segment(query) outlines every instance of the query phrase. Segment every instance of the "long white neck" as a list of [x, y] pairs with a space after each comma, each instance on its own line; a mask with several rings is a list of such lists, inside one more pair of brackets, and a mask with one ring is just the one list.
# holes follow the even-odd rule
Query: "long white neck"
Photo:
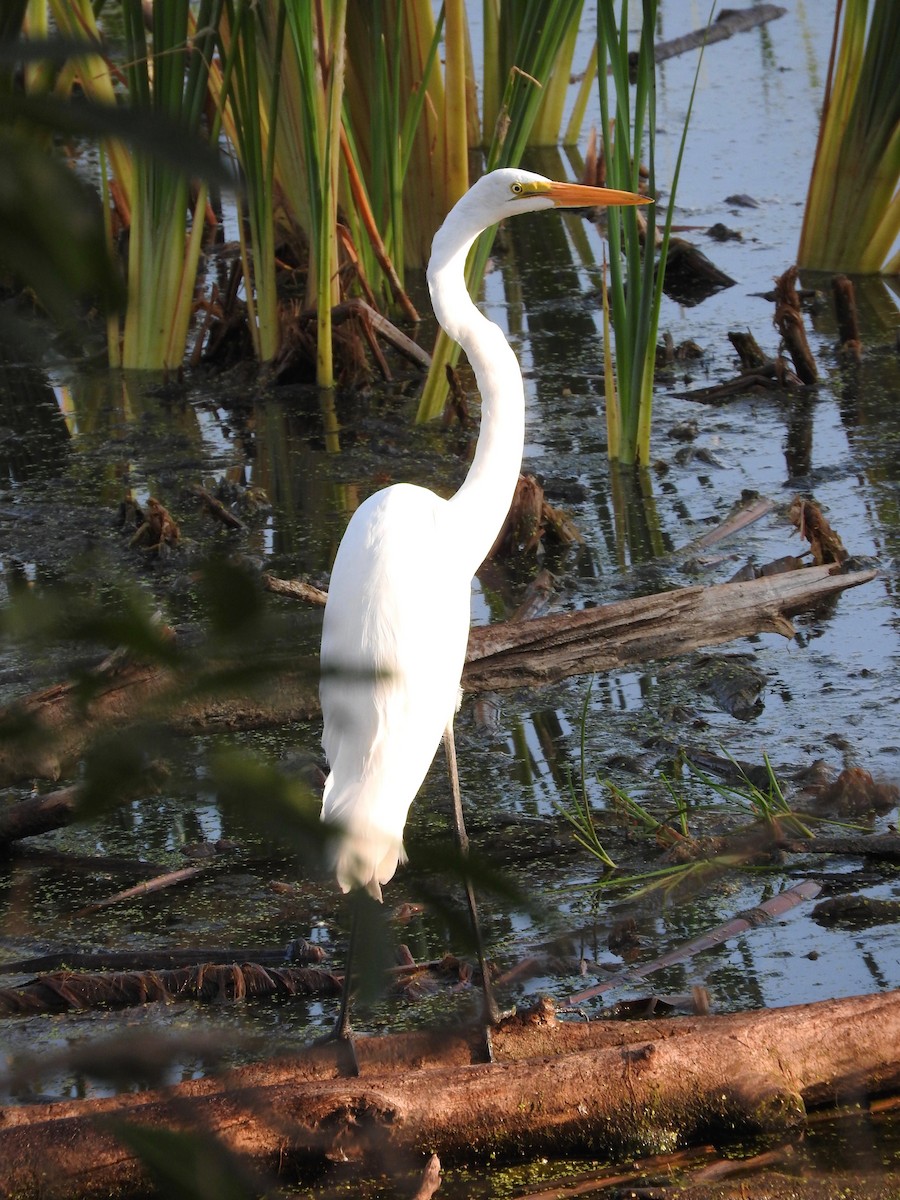
[[480, 430], [475, 455], [464, 482], [450, 502], [454, 520], [458, 522], [473, 575], [491, 549], [508, 513], [520, 471], [524, 446], [524, 387], [518, 362], [501, 329], [482, 315], [472, 301], [466, 288], [464, 270], [467, 253], [481, 229], [460, 243], [458, 229], [455, 236], [446, 234], [443, 227], [435, 236], [427, 277], [436, 318], [447, 334], [464, 348], [475, 375], [482, 401]]

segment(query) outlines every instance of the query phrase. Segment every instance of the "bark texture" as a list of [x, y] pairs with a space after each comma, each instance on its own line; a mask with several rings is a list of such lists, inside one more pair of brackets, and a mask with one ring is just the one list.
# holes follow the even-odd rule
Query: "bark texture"
[[48, 1200], [128, 1194], [141, 1186], [141, 1167], [116, 1139], [107, 1122], [121, 1119], [164, 1128], [210, 1130], [233, 1153], [268, 1171], [291, 1175], [329, 1160], [380, 1161], [386, 1154], [405, 1162], [437, 1153], [445, 1161], [584, 1151], [595, 1155], [653, 1153], [721, 1131], [778, 1130], [802, 1122], [807, 1108], [896, 1090], [900, 1082], [900, 992], [732, 1015], [650, 1022], [561, 1022], [548, 1006], [509, 1021], [494, 1034], [495, 1064], [474, 1065], [467, 1040], [423, 1034], [358, 1041], [362, 1078], [336, 1077], [336, 1054], [328, 1047], [297, 1060], [262, 1064], [155, 1093], [0, 1110], [0, 1195]]

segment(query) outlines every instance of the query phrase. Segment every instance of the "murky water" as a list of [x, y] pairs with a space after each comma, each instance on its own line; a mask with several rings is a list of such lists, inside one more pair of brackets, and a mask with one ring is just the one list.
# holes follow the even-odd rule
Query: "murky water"
[[[759, 703], [745, 720], [724, 712], [703, 686], [700, 656], [611, 673], [593, 680], [584, 722], [585, 789], [614, 855], [654, 865], [655, 849], [625, 838], [601, 776], [663, 814], [673, 806], [660, 776], [671, 769], [673, 745], [762, 764], [764, 753], [786, 779], [823, 760], [833, 769], [855, 764], [888, 781], [900, 781], [897, 559], [900, 552], [900, 368], [894, 345], [898, 299], [883, 280], [865, 280], [859, 293], [867, 357], [855, 380], [838, 367], [828, 299], [812, 315], [811, 342], [823, 379], [815, 394], [799, 397], [745, 396], [718, 408], [694, 402], [689, 391], [736, 373], [727, 331], [748, 328], [771, 354], [778, 348], [766, 291], [795, 256], [831, 31], [831, 13], [799, 1], [780, 22], [710, 48], [704, 60], [678, 200], [678, 222], [699, 232], [720, 221], [743, 236], [724, 243], [689, 234], [737, 284], [693, 308], [666, 303], [661, 327], [702, 347], [703, 358], [659, 377], [654, 422], [654, 466], [639, 506], [613, 486], [605, 455], [597, 290], [602, 242], [578, 216], [519, 218], [504, 235], [485, 286], [484, 309], [508, 330], [525, 371], [528, 400], [527, 470], [543, 477], [549, 500], [571, 512], [585, 545], [545, 556], [556, 577], [555, 607], [572, 608], [692, 583], [725, 581], [747, 560], [759, 565], [802, 549], [785, 513], [796, 493], [814, 495], [854, 556], [877, 559], [879, 579], [797, 619], [793, 643], [768, 634], [709, 652], [713, 663], [740, 657], [760, 677]], [[470, 435], [413, 425], [415, 379], [337, 399], [334, 410], [299, 388], [255, 395], [246, 385], [197, 378], [177, 392], [60, 366], [49, 372], [11, 368], [1, 389], [0, 581], [11, 594], [65, 580], [101, 596], [128, 580], [159, 601], [168, 621], [190, 624], [198, 615], [189, 574], [208, 551], [235, 550], [276, 575], [324, 580], [349, 512], [376, 487], [401, 478], [451, 492], [462, 476]], [[697, 891], [627, 903], [595, 895], [599, 867], [583, 855], [546, 849], [547, 826], [566, 837], [557, 809], [581, 778], [582, 713], [590, 682], [576, 679], [543, 691], [465, 699], [457, 727], [460, 767], [474, 841], [490, 855], [512, 817], [519, 851], [506, 868], [538, 904], [532, 909], [487, 897], [484, 913], [493, 955], [507, 967], [559, 938], [572, 969], [542, 970], [510, 997], [565, 996], [582, 987], [578, 957], [622, 966], [605, 944], [615, 920], [636, 917], [640, 960], [654, 957], [803, 877], [827, 875], [827, 888], [900, 899], [895, 871], [866, 872], [861, 860], [802, 859], [711, 879]], [[330, 887], [300, 872], [286, 837], [221, 804], [207, 769], [215, 738], [162, 746], [176, 766], [157, 790], [96, 821], [32, 840], [36, 850], [89, 857], [100, 854], [180, 867], [185, 844], [226, 837], [241, 844], [244, 860], [202, 883], [83, 918], [79, 908], [132, 882], [126, 875], [67, 866], [65, 858], [15, 857], [4, 870], [0, 957], [7, 961], [60, 950], [279, 945], [302, 935], [339, 951], [343, 920]], [[820, 927], [805, 905], [705, 956], [654, 976], [651, 987], [665, 994], [705, 985], [715, 1009], [796, 1003], [900, 986], [900, 937], [891, 923], [855, 932]], [[331, 1020], [331, 1003], [193, 1008], [186, 1005], [13, 1022], [3, 1031], [6, 1054], [48, 1053], [109, 1031], [173, 1025], [186, 1032], [214, 1027], [259, 1046], [295, 1046]], [[126, 486], [142, 501], [155, 494], [179, 517], [189, 542], [163, 564], [146, 561], [115, 525]], [[438, 762], [413, 810], [409, 830], [410, 867], [389, 886], [387, 901], [398, 905], [416, 889], [416, 860], [448, 835], [446, 788]], [[64, 643], [6, 647], [0, 679], [3, 700], [53, 680], [85, 648]], [[270, 506], [241, 511], [247, 529], [235, 537], [210, 527], [186, 498], [192, 484], [262, 489]], [[472, 590], [475, 621], [501, 618], [516, 607], [538, 562], [487, 567]], [[696, 60], [689, 56], [665, 63], [659, 80], [664, 164], [673, 160]], [[770, 515], [717, 548], [700, 567], [689, 545], [727, 514], [747, 489], [774, 501]], [[301, 723], [235, 739], [270, 762], [318, 753], [318, 725]], [[454, 945], [441, 909], [413, 919], [398, 935], [423, 959]], [[315, 654], [319, 617], [277, 601], [284, 654]], [[736, 823], [718, 797], [685, 774], [692, 830], [704, 834]], [[63, 1066], [14, 1096], [93, 1094], [105, 1086]], [[369, 1015], [372, 1027], [438, 1017], [445, 1000], [408, 1008], [391, 999]], [[704, 24], [704, 5], [665, 4], [663, 38]], [[570, 170], [554, 153], [531, 164], [556, 176]], [[689, 444], [670, 436], [684, 422], [697, 422]], [[882, 829], [898, 822], [895, 805], [873, 820]], [[744, 192], [759, 205], [741, 208], [725, 199]], [[203, 1071], [203, 1062], [184, 1061], [175, 1074]]]

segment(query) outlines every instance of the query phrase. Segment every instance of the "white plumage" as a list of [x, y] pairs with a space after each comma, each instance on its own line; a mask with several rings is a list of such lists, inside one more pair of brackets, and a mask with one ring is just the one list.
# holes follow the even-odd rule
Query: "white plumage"
[[490, 549], [507, 514], [519, 474], [524, 442], [524, 394], [519, 365], [501, 330], [478, 311], [465, 289], [464, 264], [470, 245], [482, 230], [515, 213], [559, 206], [644, 202], [632, 194], [556, 183], [522, 170], [504, 169], [485, 176], [456, 204], [435, 237], [427, 274], [437, 321], [466, 351], [482, 396], [481, 428], [473, 462], [461, 489], [448, 500], [420, 487], [399, 483], [372, 496], [354, 513], [339, 548], [332, 573], [322, 635], [320, 692], [324, 722], [323, 745], [330, 767], [323, 798], [322, 819], [341, 827], [335, 866], [341, 888], [366, 887], [377, 899], [403, 857], [402, 835], [408, 812], [457, 707], [469, 627], [471, 579]]

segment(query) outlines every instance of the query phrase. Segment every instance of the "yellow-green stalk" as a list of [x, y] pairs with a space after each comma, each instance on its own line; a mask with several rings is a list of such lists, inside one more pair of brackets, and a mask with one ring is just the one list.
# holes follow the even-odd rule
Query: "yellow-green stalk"
[[[517, 37], [509, 59], [514, 65], [509, 71], [487, 156], [486, 170], [519, 164], [530, 137], [541, 101], [543, 87], [556, 69], [568, 32], [580, 16], [582, 0], [523, 0], [520, 4], [502, 15], [514, 24], [505, 24], [506, 37], [511, 38], [513, 28]], [[457, 360], [460, 349], [442, 330], [438, 336], [417, 414], [417, 421], [429, 420], [441, 414], [447, 395], [446, 368]], [[492, 243], [490, 231], [479, 239], [469, 257], [466, 274], [469, 290], [474, 295], [480, 287]], [[500, 46], [502, 53], [504, 37], [501, 33]]]
[[[191, 191], [183, 174], [144, 151], [135, 153], [133, 202], [128, 259], [128, 296], [122, 353], [123, 367], [139, 369], [177, 368], [183, 362], [207, 200], [206, 186], [199, 187], [193, 207], [189, 237], [187, 222]], [[221, 0], [202, 0], [196, 14], [196, 35], [189, 39], [191, 9], [188, 0], [175, 0], [153, 8], [151, 35], [153, 45], [148, 44], [140, 0], [123, 0], [130, 104], [135, 108], [173, 120], [185, 133], [200, 130], [209, 69], [222, 5]]]
[[[640, 219], [636, 209], [610, 208], [606, 214], [610, 256], [609, 308], [614, 338], [614, 383], [609, 372], [613, 346], [608, 337], [604, 340], [608, 457], [629, 465], [648, 466], [649, 457], [656, 342], [674, 201], [697, 80], [696, 74], [678, 152], [659, 252], [655, 259], [657, 210], [655, 204], [643, 210]], [[650, 195], [655, 193], [656, 98], [654, 44], [658, 0], [642, 0], [642, 24], [636, 83], [632, 91], [629, 74], [629, 0], [622, 0], [617, 21], [613, 0], [598, 0], [597, 76], [599, 84], [603, 149], [609, 187], [635, 191], [640, 187], [640, 152], [646, 152]], [[608, 69], [614, 85], [615, 113], [611, 123]], [[647, 220], [643, 233], [638, 226], [641, 219]]]
[[900, 253], [886, 262], [900, 234], [900, 26], [895, 0], [874, 0], [870, 17], [868, 0], [839, 0], [836, 10], [833, 43], [817, 147], [809, 188], [798, 254], [798, 265], [812, 269], [858, 273], [895, 272], [900, 266]]

